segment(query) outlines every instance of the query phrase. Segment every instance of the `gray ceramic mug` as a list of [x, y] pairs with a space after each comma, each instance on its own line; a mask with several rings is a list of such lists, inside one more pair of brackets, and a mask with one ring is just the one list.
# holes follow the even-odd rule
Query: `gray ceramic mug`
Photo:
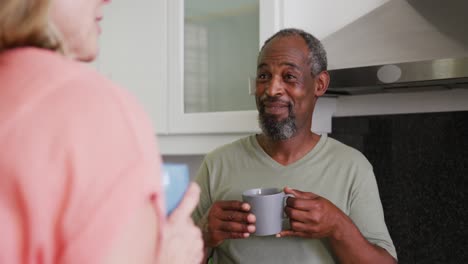
[[243, 201], [249, 203], [251, 207], [251, 211], [256, 217], [256, 230], [254, 235], [261, 236], [274, 235], [282, 231], [282, 224], [284, 217], [285, 219], [284, 208], [286, 203], [286, 199], [293, 195], [286, 195], [281, 189], [275, 188], [255, 188], [243, 192], [242, 197]]

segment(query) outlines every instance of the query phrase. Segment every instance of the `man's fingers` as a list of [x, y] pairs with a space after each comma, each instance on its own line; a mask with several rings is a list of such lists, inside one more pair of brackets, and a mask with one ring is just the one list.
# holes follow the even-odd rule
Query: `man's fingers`
[[254, 215], [250, 213], [246, 213], [237, 211], [221, 211], [223, 212], [219, 214], [218, 219], [225, 221], [234, 222], [240, 222], [255, 223], [256, 219]]
[[296, 232], [307, 232], [308, 230], [308, 225], [304, 223], [297, 221], [291, 221], [290, 224], [291, 230], [295, 231]]
[[305, 211], [309, 211], [313, 209], [316, 209], [317, 204], [316, 200], [306, 199], [299, 198], [289, 197], [286, 202], [287, 206], [288, 207], [299, 210]]
[[221, 209], [225, 210], [242, 211], [246, 212], [250, 211], [250, 205], [247, 203], [239, 201], [231, 200], [229, 201], [221, 201], [215, 202], [215, 205]]
[[292, 194], [295, 198], [306, 199], [314, 199], [318, 197], [320, 197], [319, 196], [313, 193], [309, 192], [305, 192], [295, 189], [290, 188], [285, 186], [284, 191], [287, 194]]
[[197, 205], [199, 200], [200, 190], [199, 186], [196, 183], [192, 182], [188, 188], [182, 200], [178, 206], [177, 206], [169, 217], [171, 219], [180, 219], [190, 217], [193, 211]]
[[221, 231], [237, 233], [251, 233], [255, 232], [255, 225], [250, 224], [246, 224], [233, 222], [224, 222], [224, 221], [219, 224], [219, 230]]
[[311, 218], [311, 212], [307, 211], [308, 210], [297, 209], [294, 207], [286, 206], [284, 210], [289, 219], [298, 221], [303, 222], [310, 222], [314, 220], [312, 219]]

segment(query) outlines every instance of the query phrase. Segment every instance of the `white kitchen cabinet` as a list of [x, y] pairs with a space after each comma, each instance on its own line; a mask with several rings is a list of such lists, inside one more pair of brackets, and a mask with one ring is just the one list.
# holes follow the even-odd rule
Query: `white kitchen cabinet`
[[[202, 112], [191, 112], [185, 110], [184, 93], [184, 41], [184, 0], [151, 1], [147, 0], [136, 4], [129, 1], [115, 1], [105, 8], [104, 20], [102, 22], [103, 33], [100, 41], [101, 48], [100, 55], [96, 64], [99, 71], [132, 92], [143, 105], [155, 124], [157, 133], [161, 135], [206, 133], [233, 133], [258, 131], [254, 100], [253, 96], [248, 97], [248, 75], [245, 76], [244, 87], [240, 87], [251, 101], [250, 108], [245, 106], [241, 109], [235, 109], [237, 103], [229, 102], [234, 107], [228, 111], [222, 111], [210, 110]], [[259, 39], [263, 40], [281, 27], [281, 0], [260, 0], [259, 25]], [[209, 6], [209, 1], [200, 1], [201, 6]], [[227, 37], [231, 32], [225, 31]], [[260, 47], [259, 42], [255, 48]], [[250, 65], [255, 68], [254, 64]]]
[[[237, 133], [258, 132], [257, 112], [255, 108], [255, 100], [253, 96], [248, 97], [249, 79], [249, 72], [244, 73], [245, 78], [231, 87], [246, 94], [242, 97], [228, 94], [231, 88], [223, 90], [223, 83], [219, 82], [214, 88], [223, 91], [216, 96], [217, 90], [206, 91], [211, 76], [208, 76], [207, 80], [195, 82], [195, 92], [184, 78], [188, 76], [184, 72], [184, 66], [188, 63], [183, 53], [188, 51], [183, 39], [189, 35], [186, 28], [184, 29], [188, 15], [184, 13], [184, 4], [191, 2], [196, 2], [196, 0], [173, 0], [168, 3], [168, 53], [170, 58], [168, 62], [169, 78], [169, 117], [168, 121], [169, 134]], [[255, 67], [258, 50], [266, 39], [284, 26], [283, 22], [285, 18], [283, 12], [290, 3], [283, 0], [268, 0], [250, 1], [238, 1], [237, 7], [232, 8], [232, 2], [230, 8], [213, 13], [208, 12], [200, 15], [201, 19], [209, 20], [214, 17], [212, 21], [216, 25], [224, 23], [219, 17], [223, 17], [249, 10], [249, 5], [256, 1], [259, 5], [258, 38], [258, 47], [251, 55], [250, 65], [237, 65], [235, 71], [241, 71], [245, 68], [250, 68], [250, 76], [255, 76]], [[318, 132], [331, 132], [331, 116], [335, 105], [334, 98], [325, 98], [319, 103], [314, 120], [313, 129]], [[242, 55], [233, 47], [224, 50], [226, 60], [223, 64], [214, 66], [219, 68], [230, 64], [237, 57]], [[201, 103], [199, 107], [192, 107], [191, 100], [199, 94], [199, 101], [207, 97], [220, 105], [211, 107], [208, 103], [208, 110], [202, 108], [207, 104]], [[229, 28], [238, 21], [234, 21], [224, 30], [223, 41], [230, 38], [235, 39], [243, 35], [236, 32], [237, 28]], [[209, 52], [214, 47], [208, 47], [203, 51], [199, 50], [199, 56], [203, 56], [204, 52]], [[204, 65], [198, 65], [200, 73], [204, 74]], [[219, 73], [219, 71], [208, 72], [207, 75]], [[244, 101], [249, 101], [250, 107], [246, 105]], [[227, 109], [223, 109], [223, 105], [228, 105]], [[212, 12], [216, 7], [210, 7]], [[242, 45], [236, 42], [232, 45]], [[206, 45], [206, 40], [201, 43]], [[215, 34], [217, 32], [207, 32]]]
[[101, 24], [103, 30], [100, 40], [100, 53], [97, 64], [99, 71], [130, 91], [143, 105], [155, 125], [157, 133], [164, 134], [168, 132], [167, 120], [168, 116], [167, 53], [167, 1], [141, 0], [143, 1], [112, 1], [110, 5], [104, 7], [104, 18]]
[[[254, 96], [249, 95], [249, 77], [254, 76], [256, 57], [259, 48], [265, 39], [276, 31], [281, 28], [281, 10], [282, 0], [230, 1], [221, 1], [223, 5], [218, 4], [210, 7], [208, 11], [200, 12], [198, 21], [203, 20], [212, 24], [195, 23], [188, 28], [183, 27], [190, 24], [186, 21], [195, 14], [185, 14], [185, 4], [196, 2], [196, 0], [173, 0], [168, 2], [168, 53], [170, 58], [168, 62], [169, 86], [169, 134], [231, 133], [259, 132]], [[191, 37], [187, 29], [192, 30], [198, 25], [204, 34], [199, 42], [206, 47], [198, 51], [198, 70], [200, 75], [208, 75], [194, 84], [190, 75], [184, 74], [185, 64], [190, 63], [186, 59], [190, 60], [189, 56], [184, 56], [184, 52], [193, 52], [184, 44], [184, 37]], [[236, 61], [237, 57], [242, 56], [242, 47], [234, 47], [241, 45], [242, 41], [237, 38], [250, 35], [238, 29], [243, 26], [245, 32], [257, 32], [258, 36], [252, 36], [257, 40], [252, 43], [251, 39], [246, 40], [249, 46], [245, 48], [245, 52], [249, 53], [251, 58], [245, 57], [243, 61]], [[216, 52], [216, 40], [222, 45], [227, 41], [233, 40], [232, 46], [219, 53]], [[223, 37], [213, 40], [209, 39], [210, 34], [216, 35], [219, 31], [220, 24], [225, 27]], [[223, 56], [215, 61], [206, 58], [206, 64], [217, 63], [216, 65], [199, 65], [203, 55], [212, 57]], [[258, 19], [257, 23], [250, 18], [252, 6], [255, 2], [257, 6], [256, 14], [252, 14]], [[232, 70], [218, 70], [223, 67], [229, 68], [233, 61], [239, 62]], [[235, 79], [229, 75], [238, 75], [239, 71], [243, 71], [243, 74]], [[200, 1], [201, 5], [205, 4], [208, 9], [207, 1]], [[223, 78], [227, 79], [226, 84], [219, 80]], [[206, 98], [209, 103], [199, 102]], [[232, 96], [226, 95], [235, 89]], [[231, 23], [222, 24], [226, 20], [230, 20]], [[202, 68], [211, 67], [208, 72]], [[245, 20], [249, 20], [253, 23], [246, 24]], [[194, 98], [199, 104], [193, 103]], [[244, 71], [247, 67], [251, 71]], [[216, 89], [223, 91], [220, 94]]]
[[[235, 88], [245, 93], [241, 99], [235, 95], [226, 95], [222, 92], [211, 90], [204, 94], [213, 100], [214, 104], [208, 106], [193, 104], [190, 94], [198, 94], [197, 85], [203, 91], [203, 82], [195, 83], [190, 90], [184, 89], [184, 30], [184, 0], [144, 0], [137, 3], [130, 1], [113, 1], [110, 5], [105, 7], [104, 19], [102, 23], [103, 31], [101, 39], [101, 54], [96, 64], [99, 71], [131, 91], [143, 105], [155, 124], [162, 153], [170, 155], [181, 154], [203, 154], [218, 146], [259, 130], [253, 95], [248, 95], [249, 74], [245, 73], [245, 81]], [[258, 0], [257, 51], [266, 39], [284, 26], [284, 21], [291, 21], [283, 15], [289, 0]], [[321, 98], [313, 118], [313, 131], [331, 132], [331, 116], [335, 110], [336, 104], [334, 98]], [[234, 12], [221, 12], [221, 16], [229, 16], [246, 10], [242, 8], [234, 8]], [[256, 51], [252, 55], [253, 65], [244, 66], [252, 68], [251, 77], [255, 75]], [[253, 1], [223, 1], [234, 5]], [[226, 29], [225, 35], [236, 38], [237, 34]], [[233, 50], [225, 50], [226, 54], [232, 57], [239, 53], [237, 48], [237, 53], [231, 54]], [[200, 0], [201, 6], [214, 2]], [[225, 65], [229, 66], [230, 61], [226, 60]], [[247, 104], [244, 100], [251, 100]]]

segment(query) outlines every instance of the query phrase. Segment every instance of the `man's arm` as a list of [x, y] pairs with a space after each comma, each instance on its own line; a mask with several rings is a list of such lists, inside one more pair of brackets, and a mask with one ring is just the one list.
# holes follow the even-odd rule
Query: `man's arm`
[[324, 198], [312, 193], [285, 188], [285, 193], [292, 194], [295, 196], [288, 199], [285, 211], [289, 217], [291, 222], [291, 230], [282, 231], [278, 236], [296, 236], [308, 238], [328, 238], [332, 249], [340, 261], [340, 263], [358, 263], [362, 264], [369, 263], [396, 263], [396, 260], [384, 249], [378, 246], [371, 244], [361, 233], [357, 227], [349, 217], [332, 203]]
[[329, 237], [330, 244], [336, 256], [337, 256], [341, 263], [383, 263], [381, 264], [390, 263], [397, 263], [395, 259], [384, 249], [376, 245], [371, 244], [362, 234], [350, 218], [345, 215], [341, 218], [342, 223], [338, 224], [335, 232], [333, 236]]

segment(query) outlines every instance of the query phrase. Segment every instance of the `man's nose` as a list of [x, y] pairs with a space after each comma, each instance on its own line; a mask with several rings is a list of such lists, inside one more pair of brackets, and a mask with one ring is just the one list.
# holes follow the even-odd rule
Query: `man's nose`
[[281, 77], [277, 76], [273, 76], [267, 87], [266, 91], [265, 91], [268, 96], [274, 97], [280, 95], [282, 95], [284, 92], [284, 83]]

